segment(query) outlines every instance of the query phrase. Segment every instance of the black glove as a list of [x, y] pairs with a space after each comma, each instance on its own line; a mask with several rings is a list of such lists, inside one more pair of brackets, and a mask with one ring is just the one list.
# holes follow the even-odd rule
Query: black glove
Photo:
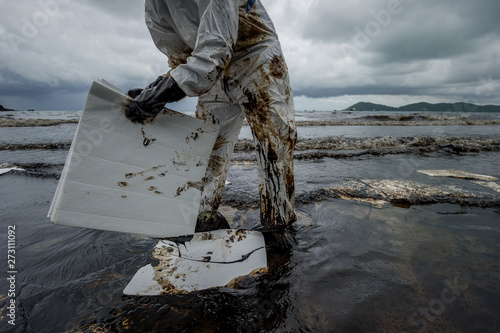
[[135, 98], [140, 95], [140, 93], [145, 89], [139, 88], [135, 88], [130, 90], [127, 92], [127, 95], [131, 97], [131, 98]]
[[128, 91], [127, 93], [131, 98], [135, 98], [141, 94], [143, 90], [153, 88], [157, 86], [160, 81], [165, 77], [163, 76], [159, 76], [155, 81], [151, 83], [143, 89], [141, 88], [135, 88]]
[[[159, 77], [156, 81], [149, 85], [143, 90], [132, 100], [124, 105], [124, 111], [127, 118], [136, 123], [142, 123], [148, 118], [155, 117], [163, 108], [166, 103], [170, 103], [178, 101], [186, 96], [184, 92], [170, 75], [163, 77]], [[137, 93], [137, 89], [132, 89], [132, 94]]]

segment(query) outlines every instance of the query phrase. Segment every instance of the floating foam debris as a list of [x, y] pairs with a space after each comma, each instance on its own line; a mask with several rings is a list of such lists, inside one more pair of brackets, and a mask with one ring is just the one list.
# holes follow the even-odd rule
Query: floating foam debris
[[[430, 148], [433, 150], [447, 148], [459, 153], [471, 151], [495, 151], [500, 149], [500, 138], [469, 137], [447, 136], [397, 137], [386, 136], [371, 138], [351, 138], [330, 136], [332, 137], [312, 138], [307, 138], [299, 139], [296, 144], [295, 151], [318, 150], [338, 150], [342, 151], [355, 150], [375, 150], [375, 153], [388, 149], [407, 149], [400, 152], [407, 153], [415, 149]], [[234, 151], [238, 152], [247, 151], [251, 151], [255, 149], [253, 140], [249, 139], [241, 139], [235, 144]]]
[[390, 201], [370, 198], [359, 198], [353, 197], [348, 194], [345, 194], [341, 192], [339, 192], [339, 197], [344, 200], [354, 201], [362, 203], [367, 203], [376, 208], [382, 208], [387, 205], [390, 204]]
[[128, 295], [147, 295], [180, 294], [216, 287], [236, 287], [241, 279], [246, 276], [256, 276], [267, 272], [267, 261], [264, 237], [261, 232], [246, 230], [225, 229], [208, 232], [195, 233], [192, 239], [181, 244], [167, 240], [160, 240], [153, 251], [153, 257], [159, 261], [155, 267], [150, 264], [141, 268], [134, 276], [123, 292]]
[[347, 180], [337, 184], [319, 189], [306, 193], [298, 193], [296, 201], [302, 203], [308, 203], [312, 201], [318, 201], [336, 198], [347, 200], [354, 200], [368, 203], [375, 207], [381, 207], [386, 203], [408, 205], [431, 204], [439, 203], [466, 204], [474, 206], [489, 207], [497, 207], [500, 203], [500, 197], [481, 191], [470, 189], [461, 188], [454, 185], [443, 185], [435, 186], [408, 180], [374, 179], [358, 179], [354, 180]]
[[482, 186], [493, 190], [500, 193], [500, 184], [494, 182], [482, 181], [471, 181], [474, 183]]
[[13, 165], [7, 164], [0, 164], [0, 175], [2, 175], [11, 171], [16, 170], [21, 171], [25, 171], [25, 170], [19, 167]]
[[435, 177], [451, 177], [456, 178], [471, 179], [489, 181], [494, 181], [499, 179], [492, 176], [471, 173], [459, 170], [451, 169], [446, 169], [444, 170], [416, 170], [417, 172], [429, 175]]

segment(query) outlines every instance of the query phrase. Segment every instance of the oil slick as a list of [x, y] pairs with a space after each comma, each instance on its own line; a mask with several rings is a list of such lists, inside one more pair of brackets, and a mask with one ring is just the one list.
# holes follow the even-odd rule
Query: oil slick
[[150, 264], [141, 268], [135, 275], [125, 289], [123, 294], [132, 295], [146, 295], [183, 294], [195, 291], [217, 287], [233, 287], [237, 285], [234, 281], [238, 281], [246, 277], [252, 277], [267, 273], [267, 261], [264, 237], [259, 231], [224, 229], [208, 232], [195, 233], [192, 239], [182, 244], [166, 240], [160, 240], [154, 249], [153, 256], [159, 263], [155, 266]]

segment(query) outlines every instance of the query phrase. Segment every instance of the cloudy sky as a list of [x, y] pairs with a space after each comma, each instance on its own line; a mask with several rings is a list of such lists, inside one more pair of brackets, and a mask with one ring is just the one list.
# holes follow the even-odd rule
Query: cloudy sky
[[[290, 72], [297, 110], [324, 110], [343, 109], [359, 101], [363, 101], [398, 106], [420, 101], [437, 102], [471, 102], [477, 104], [500, 104], [500, 0], [352, 0], [348, 1], [314, 0], [291, 1], [287, 0], [262, 0], [273, 19], [281, 41]], [[167, 59], [154, 47], [144, 22], [143, 0], [0, 0], [0, 104], [13, 109], [58, 110], [79, 110], [83, 107], [88, 90], [93, 80], [104, 78], [124, 90], [144, 86], [168, 69]], [[193, 110], [196, 99], [187, 99], [174, 106], [177, 110]]]

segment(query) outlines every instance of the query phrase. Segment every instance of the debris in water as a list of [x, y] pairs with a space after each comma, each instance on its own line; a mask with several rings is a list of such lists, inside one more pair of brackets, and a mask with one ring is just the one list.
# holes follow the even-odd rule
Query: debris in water
[[[180, 294], [216, 287], [236, 287], [241, 283], [236, 283], [245, 278], [250, 278], [267, 273], [267, 259], [263, 234], [257, 231], [224, 229], [208, 232], [195, 233], [190, 241], [186, 241], [181, 247], [173, 241], [163, 240], [159, 241], [154, 250], [153, 255], [159, 262], [156, 266], [148, 265], [141, 268], [135, 275], [125, 289], [124, 293], [130, 295], [147, 295]], [[229, 241], [230, 237], [233, 241]]]
[[[462, 204], [466, 203], [471, 206], [490, 207], [495, 207], [500, 204], [499, 197], [486, 193], [458, 187], [454, 185], [445, 185], [435, 186], [408, 180], [374, 179], [360, 179], [356, 180], [347, 180], [342, 183], [322, 188], [308, 193], [300, 194], [296, 197], [298, 202], [307, 203], [313, 201], [319, 201], [331, 198], [337, 198], [367, 202], [376, 207], [380, 207], [386, 204], [403, 204], [408, 205], [444, 203]], [[225, 202], [225, 204], [233, 205], [233, 202]]]
[[435, 177], [451, 177], [456, 178], [471, 179], [489, 181], [494, 181], [499, 179], [492, 176], [471, 173], [459, 170], [451, 169], [446, 169], [444, 170], [416, 170], [417, 172], [429, 175]]
[[7, 164], [0, 164], [0, 175], [7, 173], [11, 171], [17, 170], [19, 171], [23, 171], [25, 170], [21, 168], [13, 165]]
[[485, 187], [493, 190], [500, 193], [500, 184], [494, 182], [482, 181], [471, 181], [474, 183]]

